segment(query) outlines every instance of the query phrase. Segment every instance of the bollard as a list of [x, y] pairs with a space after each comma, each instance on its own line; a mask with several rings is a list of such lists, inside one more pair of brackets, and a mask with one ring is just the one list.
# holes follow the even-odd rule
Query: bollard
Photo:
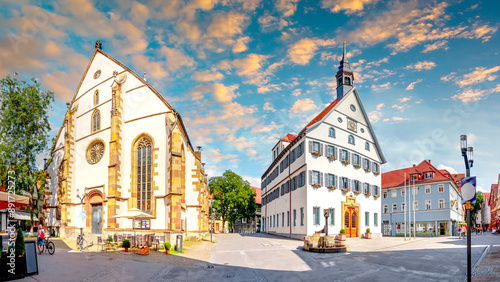
[[176, 241], [175, 250], [180, 253], [182, 252], [183, 244], [183, 235], [177, 235], [176, 237]]

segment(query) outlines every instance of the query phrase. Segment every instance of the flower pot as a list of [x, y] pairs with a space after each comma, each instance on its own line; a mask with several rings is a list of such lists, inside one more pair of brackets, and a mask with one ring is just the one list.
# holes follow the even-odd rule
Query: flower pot
[[372, 239], [372, 233], [365, 233], [365, 239]]
[[170, 250], [168, 249], [166, 249], [165, 252], [167, 254], [169, 254]]
[[338, 240], [341, 241], [345, 241], [346, 239], [346, 234], [344, 233], [339, 233], [338, 236]]
[[124, 248], [125, 250], [123, 251], [128, 252], [128, 247]]

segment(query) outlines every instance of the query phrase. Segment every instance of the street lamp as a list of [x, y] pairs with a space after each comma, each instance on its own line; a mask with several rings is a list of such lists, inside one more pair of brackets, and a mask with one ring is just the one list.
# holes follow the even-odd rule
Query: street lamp
[[[81, 201], [82, 209], [83, 212], [83, 204], [84, 200], [87, 195], [87, 191], [86, 193], [87, 188], [86, 186], [84, 191], [85, 191], [82, 198], [79, 193], [79, 188], [76, 189], [76, 192], [77, 198]], [[83, 228], [80, 228], [80, 235], [82, 239], [83, 237]]]
[[[473, 167], [473, 147], [467, 147], [467, 135], [461, 135], [460, 137], [461, 153], [464, 159], [466, 170], [466, 178], [470, 177], [470, 168]], [[470, 282], [471, 280], [471, 223], [470, 206], [469, 201], [466, 206], [467, 228], [467, 280]]]
[[210, 199], [210, 206], [209, 210], [210, 220], [210, 241], [212, 244], [213, 227], [214, 222], [212, 221], [214, 220], [213, 213], [213, 199]]

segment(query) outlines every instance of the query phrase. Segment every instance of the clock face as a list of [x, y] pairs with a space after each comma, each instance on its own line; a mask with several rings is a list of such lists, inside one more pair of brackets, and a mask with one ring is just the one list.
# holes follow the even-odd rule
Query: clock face
[[356, 131], [357, 124], [355, 124], [357, 123], [351, 120], [349, 120], [348, 123], [348, 129], [353, 130], [351, 131]]

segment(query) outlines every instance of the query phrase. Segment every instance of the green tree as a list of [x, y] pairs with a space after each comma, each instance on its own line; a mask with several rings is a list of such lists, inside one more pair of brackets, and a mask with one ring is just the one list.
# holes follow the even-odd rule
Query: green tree
[[477, 225], [476, 221], [476, 217], [481, 208], [482, 202], [483, 204], [484, 199], [483, 195], [481, 191], [478, 191], [476, 194], [476, 202], [475, 204], [471, 204], [471, 222], [473, 226], [475, 226]]
[[[1, 173], [0, 178], [1, 184], [7, 186], [7, 175], [8, 171], [15, 171], [9, 175], [15, 176], [15, 193], [25, 191], [33, 195], [34, 189], [37, 189], [36, 185], [37, 181], [42, 181], [41, 176], [33, 173], [37, 171], [36, 164], [36, 156], [46, 150], [49, 139], [50, 125], [48, 119], [48, 112], [51, 108], [51, 104], [54, 100], [54, 93], [50, 91], [42, 91], [40, 83], [33, 78], [29, 81], [19, 80], [17, 74], [13, 76], [8, 75], [0, 80], [0, 165]], [[33, 218], [33, 205], [31, 204], [29, 208], [32, 220]]]
[[226, 170], [223, 175], [210, 178], [209, 183], [209, 188], [210, 192], [213, 196], [212, 211], [218, 217], [222, 217], [222, 226], [225, 226], [225, 222], [228, 221], [232, 227], [233, 222], [239, 219], [255, 217], [255, 213], [257, 206], [255, 202], [255, 191], [250, 186], [249, 182], [243, 179], [237, 174], [230, 170]]

